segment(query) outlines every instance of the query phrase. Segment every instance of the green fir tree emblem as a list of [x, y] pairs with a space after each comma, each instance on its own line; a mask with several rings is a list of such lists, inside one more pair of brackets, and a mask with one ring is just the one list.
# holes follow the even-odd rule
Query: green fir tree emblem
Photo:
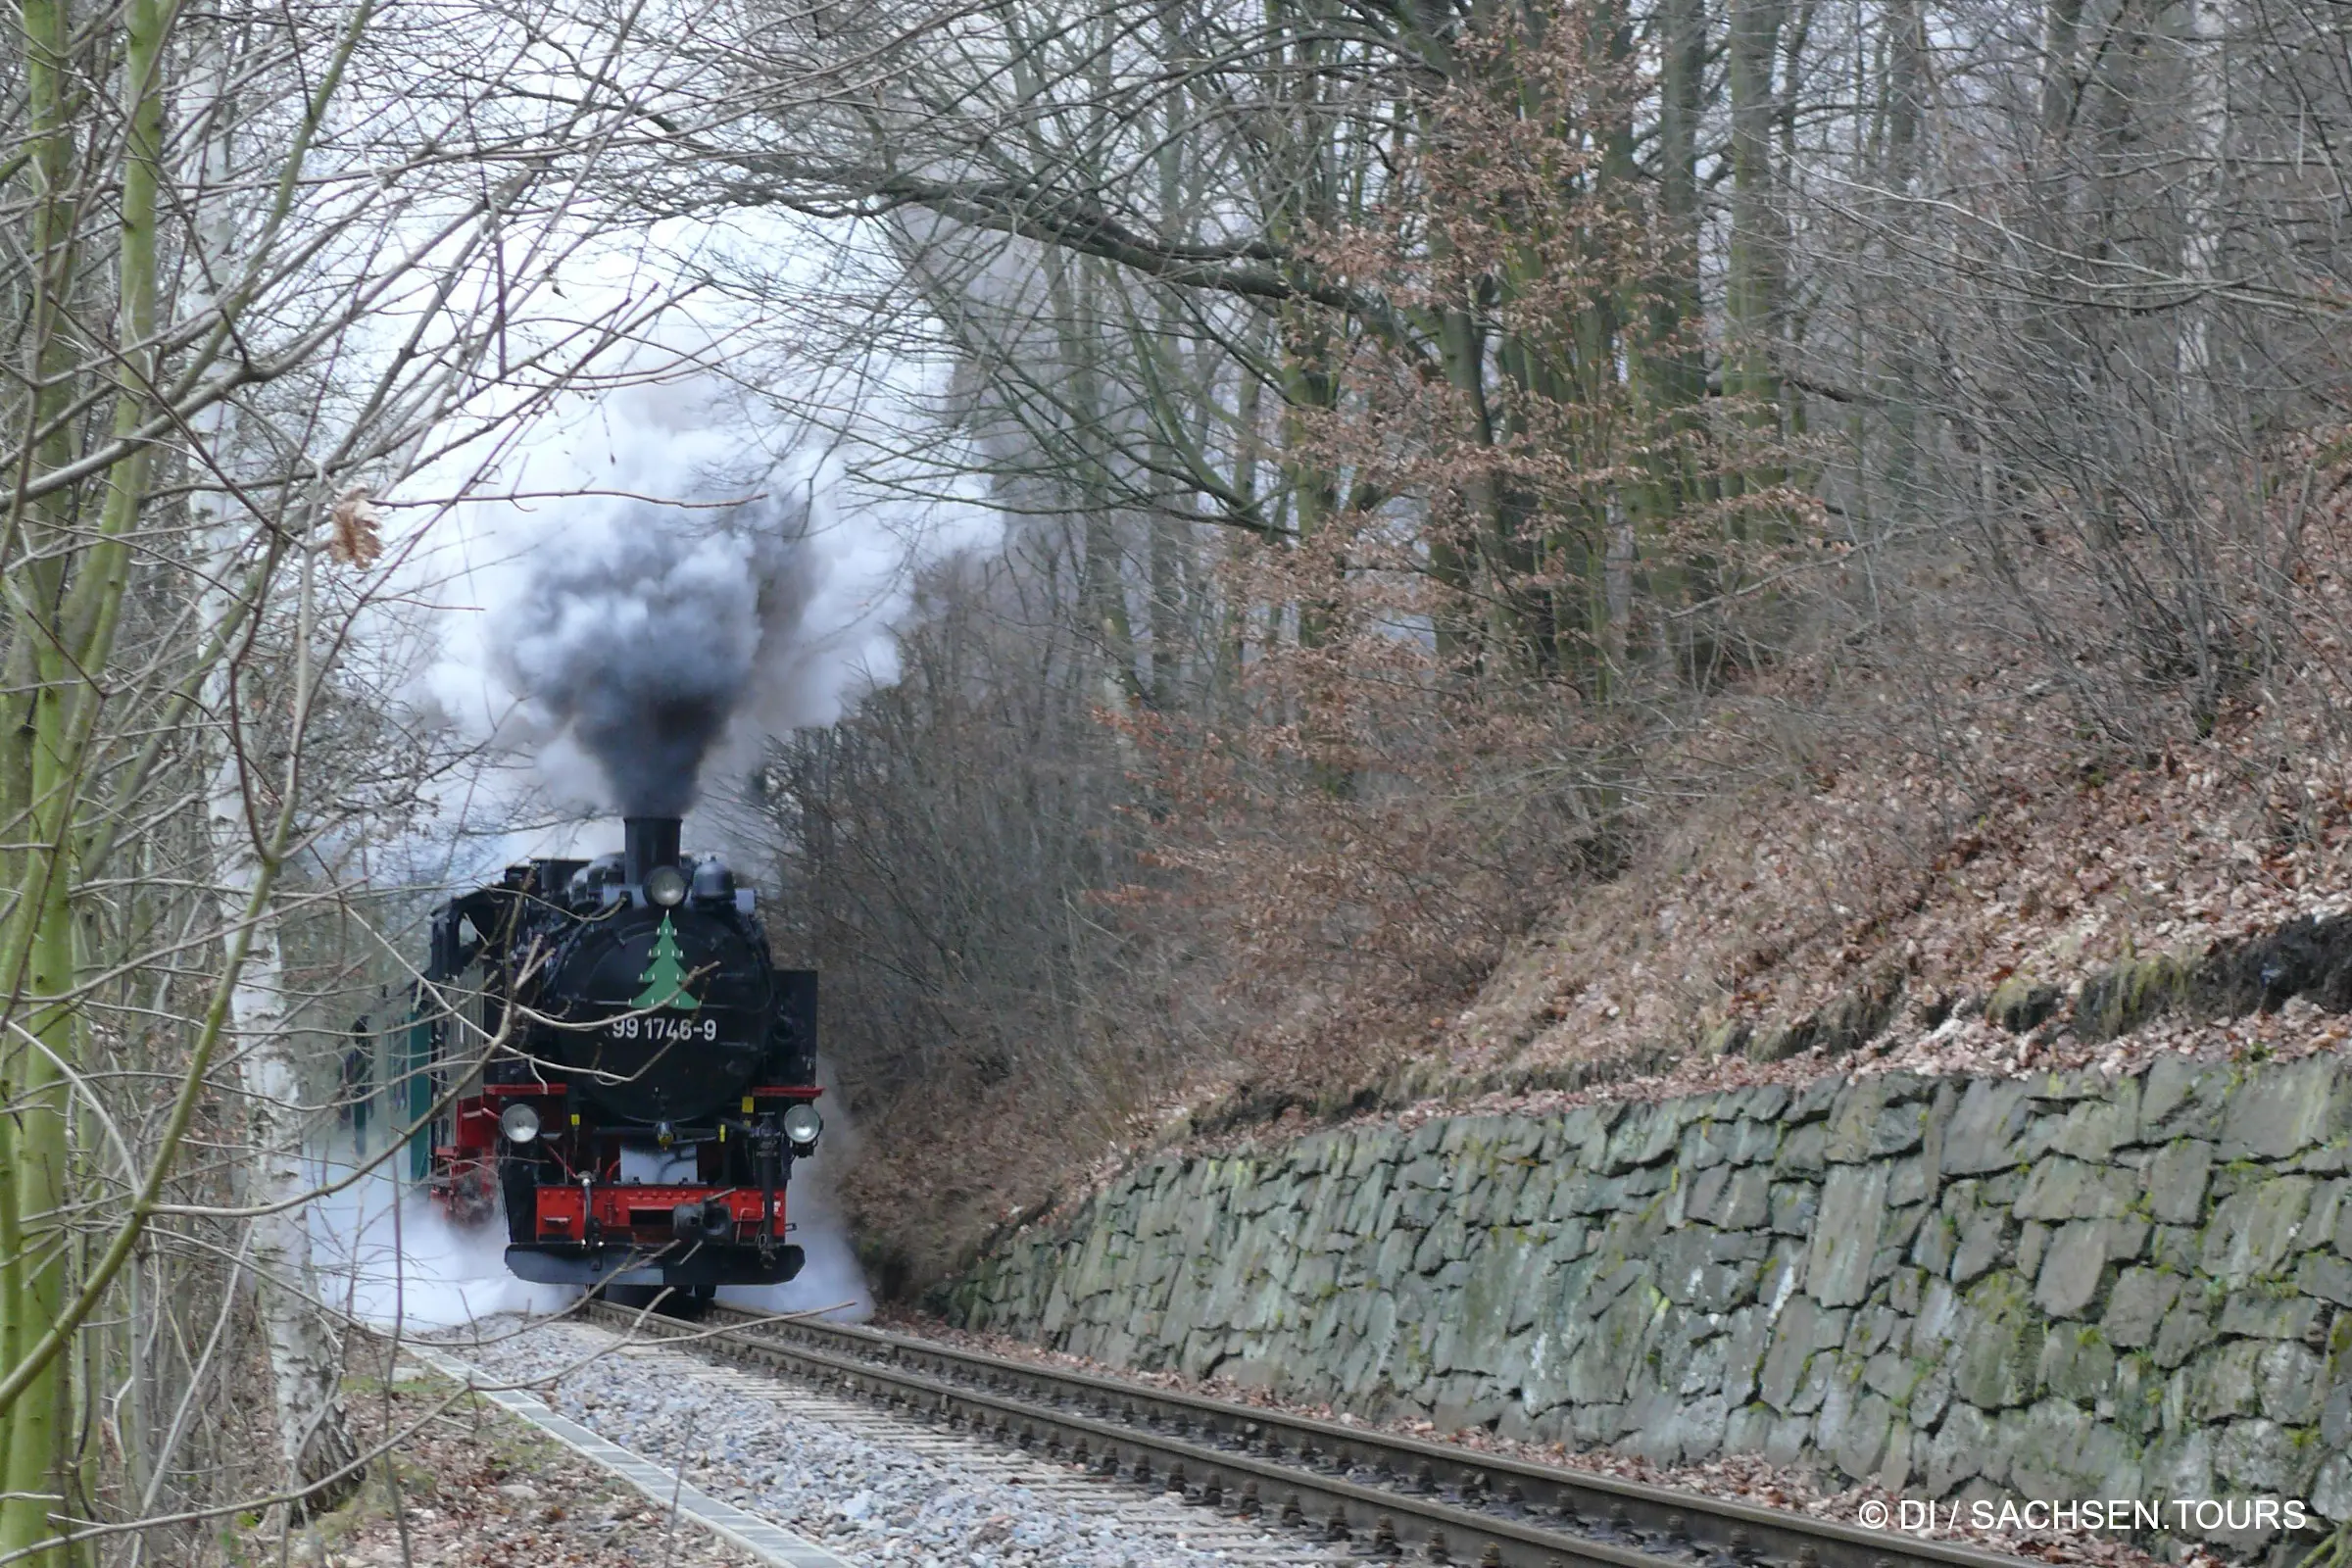
[[639, 976], [645, 987], [630, 1004], [638, 1008], [667, 1007], [679, 1010], [692, 1010], [700, 1008], [701, 1003], [685, 991], [687, 977], [670, 916], [665, 913], [662, 920], [646, 970]]

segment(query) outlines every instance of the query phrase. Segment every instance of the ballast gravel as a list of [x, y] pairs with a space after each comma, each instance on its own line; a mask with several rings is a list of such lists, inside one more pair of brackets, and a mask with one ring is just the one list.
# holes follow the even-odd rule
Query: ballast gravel
[[783, 1383], [770, 1395], [672, 1350], [647, 1355], [622, 1349], [612, 1334], [566, 1322], [496, 1319], [442, 1343], [492, 1377], [531, 1388], [555, 1409], [658, 1465], [682, 1472], [687, 1482], [859, 1563], [903, 1564], [912, 1568], [1205, 1568], [1234, 1558], [1140, 1520], [1085, 1511], [1034, 1490], [814, 1419], [794, 1407], [808, 1397]]

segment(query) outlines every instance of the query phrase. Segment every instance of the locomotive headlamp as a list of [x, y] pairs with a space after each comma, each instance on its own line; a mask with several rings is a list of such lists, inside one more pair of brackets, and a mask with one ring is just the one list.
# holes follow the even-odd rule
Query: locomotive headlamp
[[652, 905], [665, 908], [674, 907], [683, 902], [689, 890], [689, 882], [684, 873], [675, 865], [660, 865], [647, 871], [644, 882], [645, 895]]
[[795, 1103], [784, 1111], [781, 1121], [783, 1131], [796, 1150], [804, 1152], [813, 1148], [822, 1128], [822, 1119], [815, 1106], [806, 1101]]
[[508, 1105], [500, 1117], [500, 1129], [506, 1140], [516, 1145], [527, 1145], [536, 1139], [541, 1129], [541, 1119], [537, 1110], [529, 1104], [517, 1102]]

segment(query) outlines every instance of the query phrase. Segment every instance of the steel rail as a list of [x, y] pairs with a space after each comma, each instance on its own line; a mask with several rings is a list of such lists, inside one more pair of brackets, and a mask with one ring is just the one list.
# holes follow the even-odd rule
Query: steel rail
[[1270, 1516], [1388, 1554], [1448, 1562], [1458, 1550], [1499, 1568], [2016, 1568], [2022, 1559], [1974, 1547], [1884, 1532], [1612, 1477], [1537, 1465], [1438, 1443], [956, 1348], [912, 1336], [712, 1306], [700, 1324], [590, 1302], [597, 1321], [653, 1339], [692, 1342], [720, 1354], [852, 1389], [956, 1426], [971, 1428], [1138, 1482], [1157, 1482], [1210, 1506]]

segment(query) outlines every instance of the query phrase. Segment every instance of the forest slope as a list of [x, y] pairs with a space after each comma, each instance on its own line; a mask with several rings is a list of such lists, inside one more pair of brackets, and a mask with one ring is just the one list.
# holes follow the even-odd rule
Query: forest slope
[[[1376, 982], [1347, 989], [1298, 970], [1275, 1005], [1157, 1082], [1157, 1097], [1101, 1142], [1048, 1137], [1017, 1113], [953, 1150], [879, 1140], [852, 1181], [852, 1201], [893, 1264], [925, 1278], [962, 1258], [992, 1231], [1073, 1200], [1145, 1152], [1361, 1118], [1420, 1118], [1448, 1109], [1544, 1109], [1594, 1098], [1658, 1098], [1712, 1087], [1894, 1068], [2005, 1076], [2063, 1066], [2126, 1070], [2159, 1052], [2274, 1057], [2340, 1048], [2352, 1025], [2352, 771], [2324, 670], [2247, 691], [2203, 734], [2132, 758], [2086, 741], [2078, 714], [2023, 660], [1988, 661], [1948, 757], [1921, 750], [1917, 726], [1886, 721], [1876, 691], [1812, 709], [1792, 733], [1785, 703], [1727, 702], [1685, 741], [1677, 767], [1728, 783], [1650, 813], [1621, 865], [1580, 881], [1445, 1007], [1401, 1008]], [[915, 1216], [902, 1195], [938, 1196], [943, 1182], [961, 1201]], [[2339, 591], [2326, 576], [2313, 584], [2322, 604]]]

